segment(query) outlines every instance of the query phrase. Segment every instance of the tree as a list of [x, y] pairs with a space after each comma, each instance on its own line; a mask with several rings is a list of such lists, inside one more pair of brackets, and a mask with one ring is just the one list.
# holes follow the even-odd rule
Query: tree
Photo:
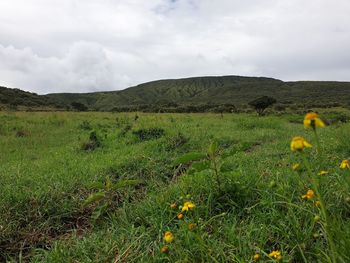
[[266, 108], [267, 108], [277, 102], [274, 98], [266, 96], [264, 96], [259, 98], [258, 98], [248, 103], [248, 105], [249, 105], [255, 109], [259, 116], [261, 116]]
[[79, 102], [72, 102], [71, 105], [73, 108], [74, 109], [78, 111], [87, 111], [88, 109], [89, 108], [85, 105]]

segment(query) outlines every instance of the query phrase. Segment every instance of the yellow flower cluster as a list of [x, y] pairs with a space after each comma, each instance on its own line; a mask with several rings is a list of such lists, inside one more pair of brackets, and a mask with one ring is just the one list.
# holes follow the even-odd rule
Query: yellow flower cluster
[[[282, 259], [282, 256], [280, 251], [278, 250], [274, 250], [272, 251], [267, 255], [271, 258], [279, 261], [280, 260]], [[257, 252], [257, 253], [253, 255], [252, 260], [254, 261], [258, 261], [262, 259], [262, 255], [261, 254]]]
[[[282, 259], [282, 256], [280, 251], [278, 250], [274, 250], [272, 251], [267, 255], [271, 258], [279, 261], [280, 260]], [[252, 260], [255, 261], [259, 261], [262, 257], [263, 256], [259, 253], [257, 253], [253, 255]]]
[[[303, 169], [304, 167], [310, 177], [310, 181], [313, 189], [308, 189], [306, 193], [300, 196], [303, 200], [311, 200], [314, 205], [319, 208], [320, 214], [316, 214], [314, 217], [314, 222], [318, 222], [324, 219], [324, 231], [326, 232], [327, 240], [329, 247], [330, 251], [332, 252], [333, 262], [338, 262], [334, 259], [336, 259], [337, 252], [335, 244], [332, 235], [329, 234], [329, 229], [330, 223], [328, 213], [319, 188], [321, 180], [320, 176], [326, 176], [330, 172], [326, 170], [321, 170], [316, 174], [313, 170], [311, 164], [307, 159], [305, 155], [301, 154], [303, 162]], [[313, 112], [310, 112], [305, 115], [303, 123], [305, 128], [312, 128], [314, 132], [314, 137], [316, 142], [318, 155], [322, 154], [318, 135], [315, 128], [322, 128], [326, 126], [317, 113]], [[290, 147], [291, 151], [296, 152], [302, 153], [304, 149], [312, 147], [312, 145], [302, 137], [296, 136], [291, 140]], [[281, 259], [281, 255], [280, 251], [273, 251], [268, 255], [273, 259], [277, 260]], [[340, 164], [341, 169], [350, 169], [350, 165], [348, 160], [344, 159]], [[292, 165], [292, 170], [301, 172], [300, 165], [301, 164], [297, 163]], [[319, 158], [319, 160], [323, 161], [323, 158]], [[350, 196], [349, 199], [350, 202]]]
[[[174, 236], [172, 232], [170, 231], [166, 231], [163, 236], [163, 241], [168, 244], [173, 242], [174, 240]], [[169, 246], [166, 245], [161, 248], [161, 253], [168, 254], [170, 250]]]
[[182, 212], [184, 212], [194, 209], [196, 207], [195, 204], [189, 201], [188, 201], [186, 202], [185, 202], [182, 208]]
[[270, 257], [277, 260], [281, 260], [282, 258], [281, 252], [278, 250], [273, 250], [270, 254], [269, 252], [269, 257]]
[[[321, 127], [321, 128], [325, 127], [325, 123], [319, 118], [318, 114], [313, 112], [310, 112], [305, 115], [303, 123], [305, 128], [313, 128], [315, 131], [316, 127]], [[308, 148], [313, 146], [302, 137], [298, 136], [293, 138], [291, 143], [290, 147], [292, 151], [301, 151], [305, 148]]]
[[[178, 206], [176, 202], [174, 202], [169, 205], [170, 209], [174, 210], [174, 209], [178, 208], [181, 212], [176, 215], [176, 218], [180, 220], [184, 219], [185, 213], [191, 210], [195, 209], [196, 205], [191, 201], [185, 201], [182, 206]], [[163, 236], [163, 241], [168, 244], [173, 242], [174, 240], [174, 234], [170, 231], [166, 231]], [[170, 250], [169, 246], [165, 245], [160, 249], [161, 253], [163, 253], [168, 254]], [[197, 225], [193, 223], [186, 223], [189, 231], [194, 231]], [[188, 199], [192, 196], [186, 194], [186, 199]], [[182, 200], [185, 198], [181, 197], [180, 199]]]
[[177, 216], [178, 219], [180, 220], [184, 218], [184, 213], [195, 208], [196, 207], [194, 203], [189, 201], [187, 201], [183, 204], [184, 205], [180, 207], [181, 211]]

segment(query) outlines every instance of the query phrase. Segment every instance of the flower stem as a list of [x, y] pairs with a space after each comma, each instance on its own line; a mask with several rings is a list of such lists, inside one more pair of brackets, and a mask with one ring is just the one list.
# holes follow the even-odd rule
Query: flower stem
[[222, 191], [221, 187], [221, 183], [219, 174], [217, 165], [216, 160], [214, 155], [212, 158], [213, 168], [217, 184], [219, 191], [220, 192]]
[[320, 156], [321, 152], [321, 148], [319, 138], [317, 133], [316, 128], [313, 128], [314, 133], [316, 141], [317, 147], [317, 152]]
[[324, 229], [326, 233], [327, 238], [330, 250], [332, 254], [332, 261], [335, 263], [336, 261], [336, 254], [337, 254], [335, 245], [332, 234], [330, 230], [330, 221], [323, 199], [321, 193], [319, 189], [319, 179], [317, 175], [312, 171], [311, 166], [304, 153], [302, 151], [301, 154], [303, 161], [308, 173], [311, 178], [311, 181], [317, 197], [320, 203], [320, 208], [322, 216], [323, 217], [325, 221], [324, 225]]

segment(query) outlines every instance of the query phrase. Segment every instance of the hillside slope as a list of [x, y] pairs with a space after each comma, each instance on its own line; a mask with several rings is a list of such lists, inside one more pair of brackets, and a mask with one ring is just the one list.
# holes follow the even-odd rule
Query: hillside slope
[[319, 106], [350, 105], [350, 82], [305, 81], [289, 82], [284, 82], [278, 79], [259, 77], [225, 76], [209, 76], [178, 79], [159, 80], [145, 83], [119, 91], [87, 93], [63, 93], [40, 95], [19, 90], [0, 87], [0, 105], [21, 108], [61, 108], [70, 107], [73, 102], [78, 102], [88, 106], [89, 110], [101, 111], [122, 110], [138, 110], [157, 111], [161, 108], [192, 107], [200, 105], [215, 105], [232, 104], [238, 107], [245, 105], [250, 101], [265, 95], [274, 97], [279, 104], [303, 106]]
[[67, 104], [77, 101], [83, 103], [93, 110], [111, 110], [117, 107], [127, 107], [139, 105], [160, 105], [173, 104], [182, 105], [223, 104], [227, 103], [238, 105], [245, 105], [250, 101], [260, 96], [268, 95], [276, 98], [279, 103], [327, 104], [334, 102], [342, 104], [347, 104], [350, 100], [350, 82], [326, 82], [312, 81], [284, 82], [280, 80], [270, 78], [256, 77], [224, 76], [220, 77], [199, 77], [180, 79], [159, 80], [142, 84], [119, 91], [78, 94], [61, 93], [59, 94], [48, 94], [47, 97], [55, 99]]
[[65, 102], [60, 102], [55, 99], [48, 96], [41, 96], [34, 93], [28, 92], [18, 89], [13, 89], [5, 87], [0, 86], [0, 108], [23, 109], [40, 109], [38, 108], [45, 109], [51, 108], [54, 109], [61, 108], [65, 106]]

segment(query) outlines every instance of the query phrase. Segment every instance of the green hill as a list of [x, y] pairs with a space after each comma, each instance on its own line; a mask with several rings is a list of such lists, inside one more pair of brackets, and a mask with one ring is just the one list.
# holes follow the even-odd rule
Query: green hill
[[41, 96], [34, 93], [23, 91], [19, 89], [13, 89], [0, 86], [0, 109], [4, 108], [7, 109], [31, 109], [35, 110], [42, 109], [56, 109], [60, 108], [65, 107], [65, 102], [60, 102], [53, 98], [46, 96]]
[[237, 106], [245, 105], [250, 101], [264, 95], [271, 96], [277, 99], [278, 103], [283, 104], [300, 104], [325, 106], [335, 104], [346, 104], [350, 102], [350, 82], [329, 82], [311, 81], [285, 82], [276, 79], [260, 77], [222, 76], [220, 77], [197, 77], [181, 79], [171, 79], [154, 81], [142, 84], [119, 91], [78, 94], [61, 93], [59, 94], [49, 94], [48, 97], [53, 98], [65, 103], [69, 104], [75, 101], [85, 104], [91, 109], [96, 110], [108, 110], [117, 109], [154, 107], [155, 105], [173, 107], [212, 104], [233, 104]]
[[[64, 93], [50, 94], [41, 96], [34, 94], [17, 90], [0, 89], [0, 101], [6, 101], [10, 104], [25, 105], [31, 107], [37, 105], [60, 107], [64, 106], [68, 107], [75, 102], [81, 103], [87, 106], [89, 110], [104, 111], [131, 111], [135, 110], [148, 111], [200, 111], [215, 106], [226, 105], [233, 105], [237, 107], [246, 107], [248, 102], [262, 96], [270, 96], [275, 98], [278, 104], [290, 107], [328, 107], [342, 105], [348, 106], [350, 102], [350, 82], [308, 81], [286, 82], [277, 79], [260, 77], [222, 76], [209, 76], [178, 79], [159, 80], [145, 83], [119, 91], [84, 93]], [[3, 94], [5, 90], [5, 98]], [[8, 97], [7, 93], [11, 93]]]

